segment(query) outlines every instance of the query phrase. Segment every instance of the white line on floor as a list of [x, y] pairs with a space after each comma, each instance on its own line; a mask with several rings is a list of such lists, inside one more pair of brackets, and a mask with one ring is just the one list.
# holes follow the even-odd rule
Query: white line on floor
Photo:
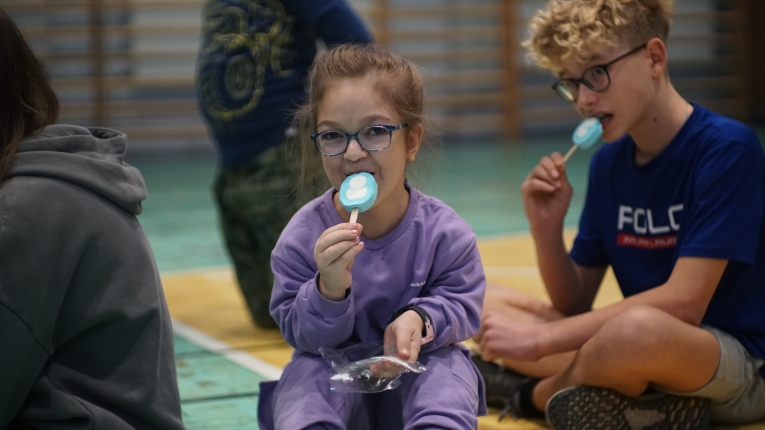
[[230, 345], [213, 338], [183, 323], [173, 320], [172, 323], [174, 333], [183, 337], [193, 343], [206, 349], [220, 354], [226, 357], [232, 361], [262, 376], [272, 380], [279, 379], [283, 371], [277, 367], [256, 358], [244, 351], [232, 348]]

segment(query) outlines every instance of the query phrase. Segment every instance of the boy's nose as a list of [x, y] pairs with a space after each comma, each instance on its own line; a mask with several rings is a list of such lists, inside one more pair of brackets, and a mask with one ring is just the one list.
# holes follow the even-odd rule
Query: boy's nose
[[361, 146], [356, 137], [351, 138], [347, 148], [344, 154], [345, 158], [351, 161], [354, 161], [365, 158], [369, 153]]
[[591, 106], [597, 100], [598, 94], [596, 91], [592, 90], [584, 84], [580, 83], [578, 90], [578, 96], [576, 100], [577, 107], [583, 108]]

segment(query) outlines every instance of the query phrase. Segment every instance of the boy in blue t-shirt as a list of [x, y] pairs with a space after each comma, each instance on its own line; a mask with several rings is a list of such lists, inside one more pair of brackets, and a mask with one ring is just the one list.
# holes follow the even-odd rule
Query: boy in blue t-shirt
[[[531, 37], [526, 43], [538, 64], [560, 77], [553, 88], [584, 117], [597, 117], [602, 124], [604, 145], [592, 158], [586, 200], [573, 248], [568, 253], [562, 240], [563, 222], [572, 194], [560, 153], [543, 158], [521, 185], [525, 208], [537, 252], [540, 271], [552, 303], [544, 303], [517, 293], [488, 290], [486, 300], [496, 311], [486, 313], [478, 340], [484, 360], [502, 359], [507, 369], [491, 372], [489, 363], [482, 363], [489, 403], [531, 418], [546, 411], [548, 421], [555, 429], [582, 428], [595, 423], [598, 428], [643, 428], [644, 424], [673, 428], [704, 428], [710, 422], [740, 423], [765, 418], [765, 382], [762, 371], [765, 350], [765, 155], [755, 134], [744, 125], [684, 100], [669, 83], [666, 45], [673, 0], [626, 0], [618, 1], [554, 0], [530, 22]], [[593, 301], [609, 265], [613, 269], [625, 299], [608, 307], [592, 310]]]

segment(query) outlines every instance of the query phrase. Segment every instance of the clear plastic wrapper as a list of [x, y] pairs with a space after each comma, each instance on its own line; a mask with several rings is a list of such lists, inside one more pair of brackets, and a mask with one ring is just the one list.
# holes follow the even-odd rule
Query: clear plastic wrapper
[[380, 355], [382, 351], [382, 346], [371, 344], [359, 344], [340, 350], [321, 348], [320, 353], [331, 365], [335, 373], [330, 377], [330, 386], [332, 390], [344, 392], [373, 393], [394, 389], [400, 385], [400, 376], [407, 372], [421, 373], [427, 370], [427, 367], [417, 362], [410, 363], [393, 356]]

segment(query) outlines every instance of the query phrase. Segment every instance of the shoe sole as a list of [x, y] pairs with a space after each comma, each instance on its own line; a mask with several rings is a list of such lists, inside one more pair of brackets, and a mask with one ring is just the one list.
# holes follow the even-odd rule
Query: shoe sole
[[709, 399], [674, 396], [661, 394], [649, 397], [633, 398], [609, 389], [586, 386], [577, 386], [558, 392], [547, 403], [547, 422], [554, 430], [623, 430], [686, 430], [705, 429], [709, 426], [710, 418]]

